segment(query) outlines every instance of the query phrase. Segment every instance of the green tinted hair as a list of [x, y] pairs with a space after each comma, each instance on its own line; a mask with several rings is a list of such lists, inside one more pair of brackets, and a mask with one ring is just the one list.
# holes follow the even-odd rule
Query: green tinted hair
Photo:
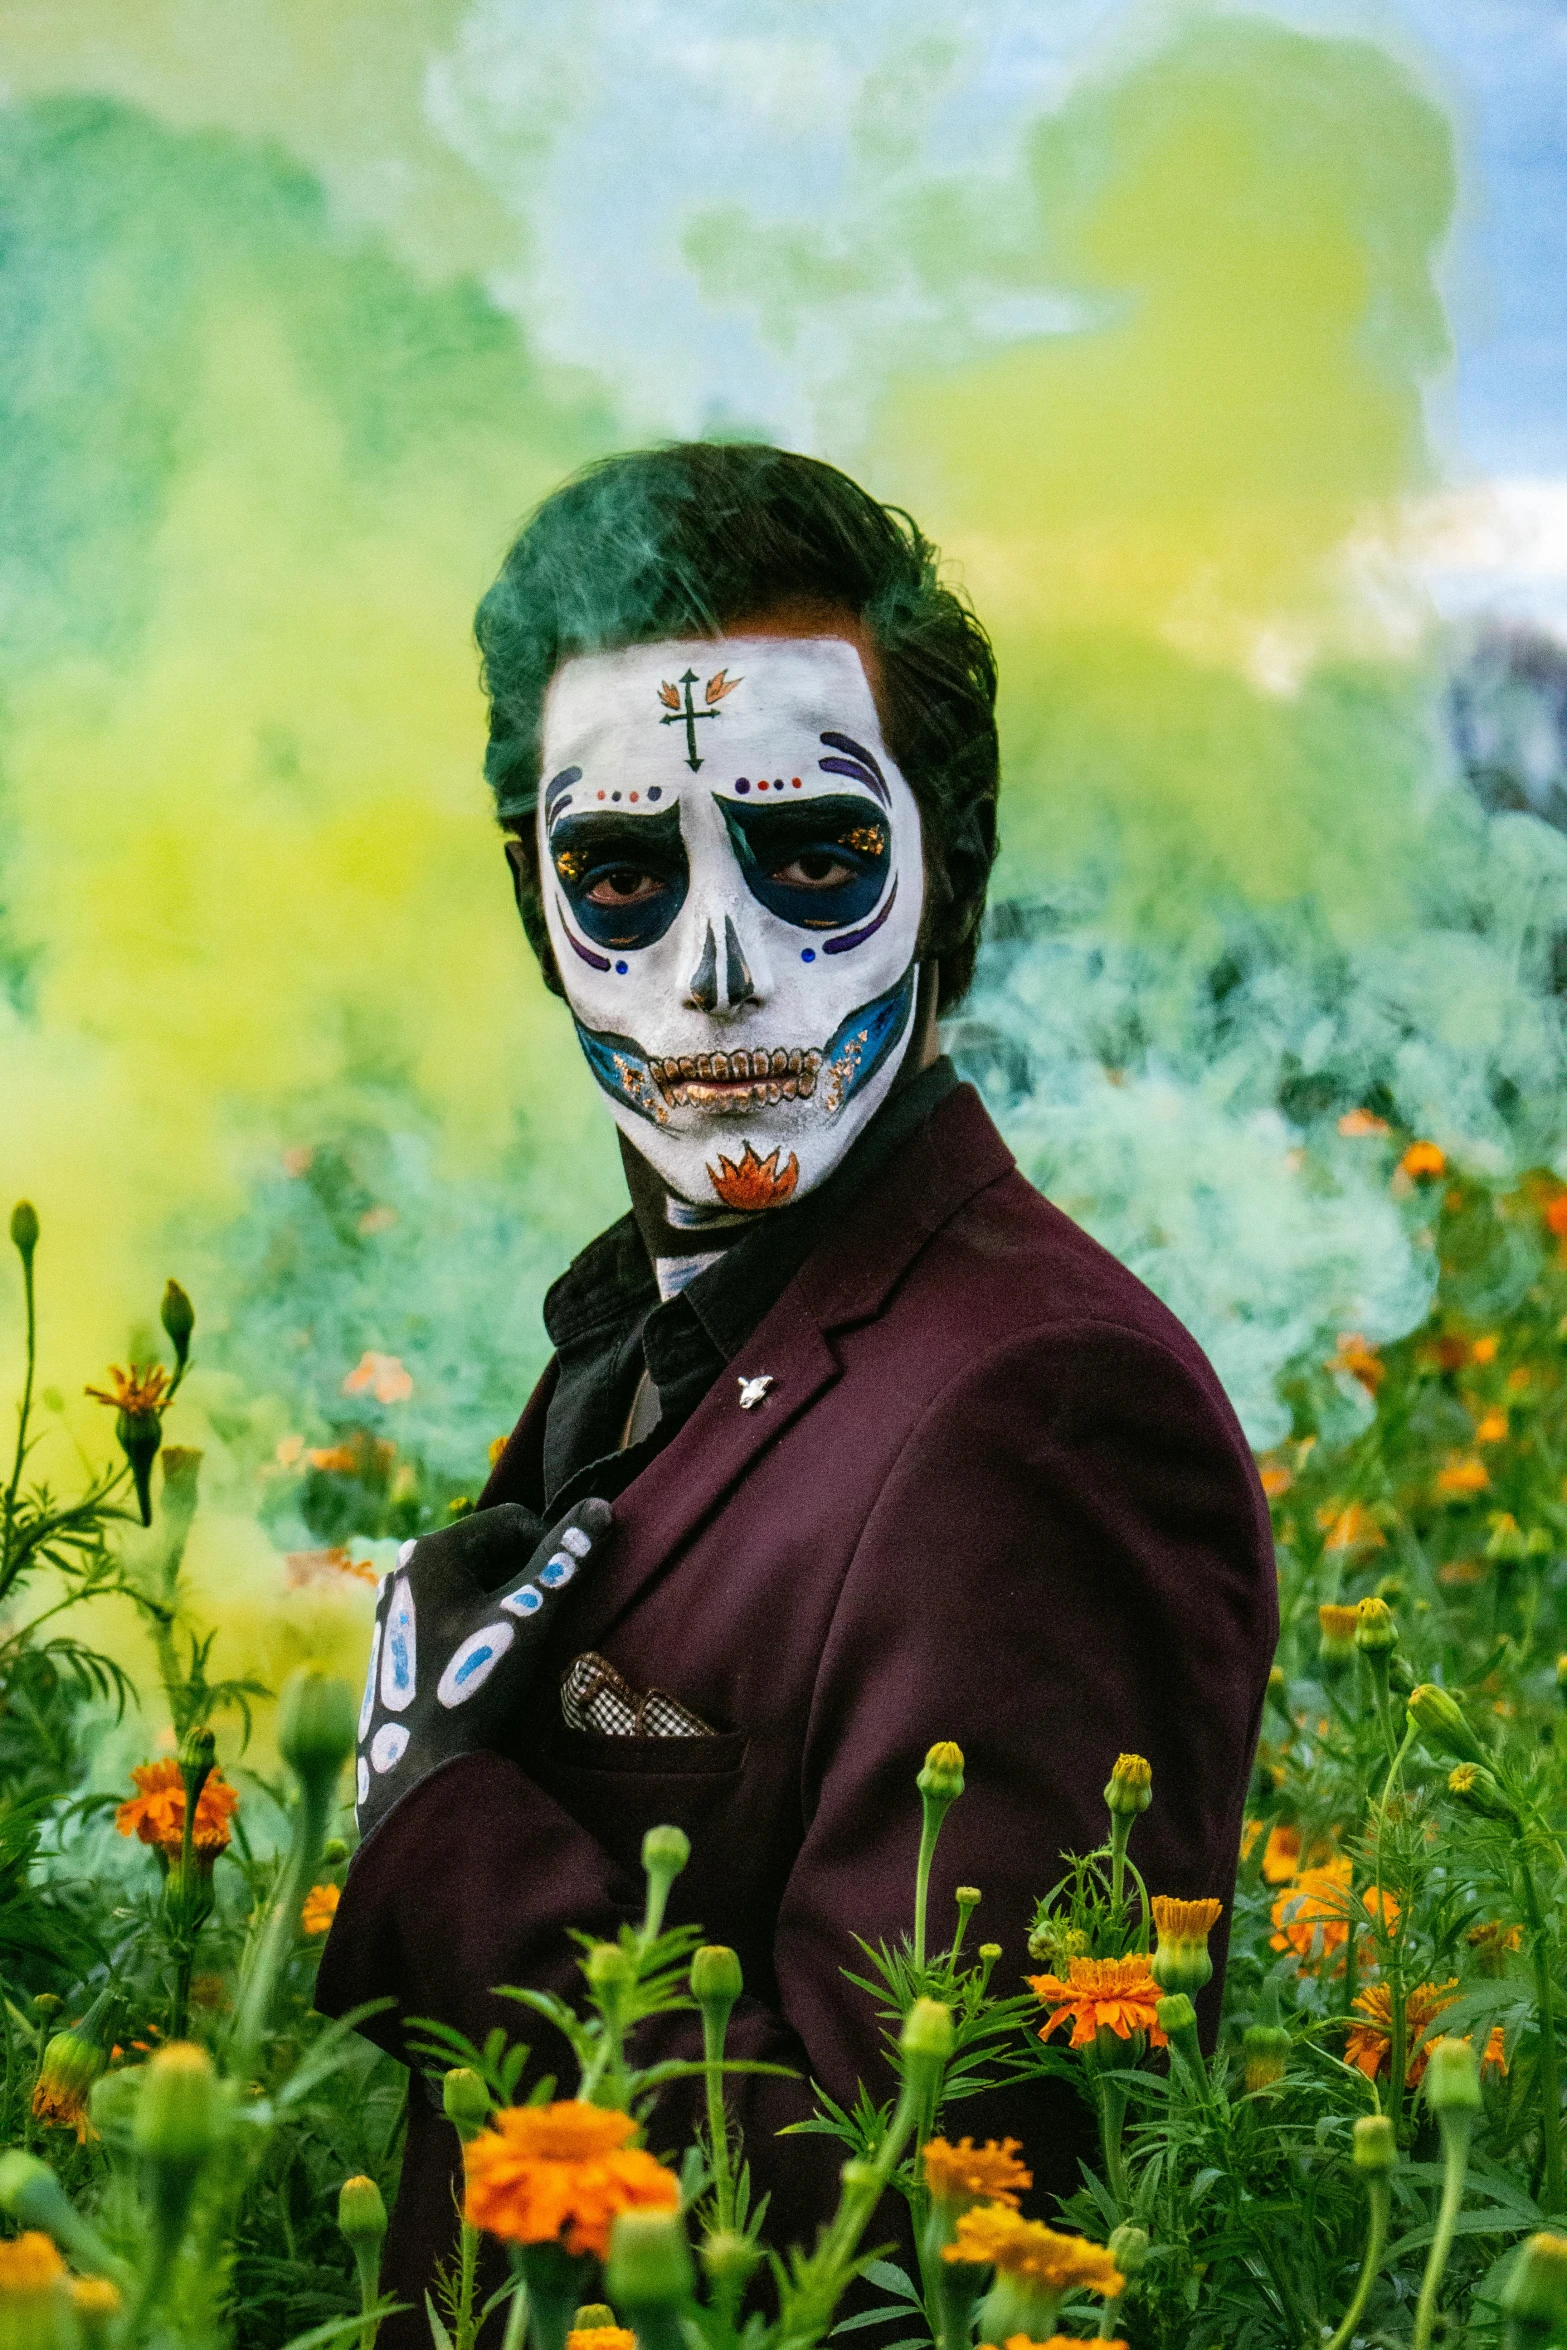
[[714, 635], [798, 600], [830, 604], [860, 618], [880, 658], [883, 733], [921, 809], [928, 880], [924, 953], [940, 963], [939, 1007], [958, 1002], [970, 984], [989, 873], [995, 857], [999, 756], [995, 720], [996, 668], [988, 637], [967, 604], [939, 577], [938, 554], [906, 513], [881, 504], [836, 467], [762, 444], [688, 443], [616, 456], [586, 469], [546, 499], [522, 530], [477, 612], [476, 630], [491, 713], [486, 771], [501, 822], [523, 845], [516, 862], [519, 909], [549, 983], [560, 992], [543, 918], [532, 823], [539, 788], [543, 702], [554, 670], [576, 655], [683, 636]]

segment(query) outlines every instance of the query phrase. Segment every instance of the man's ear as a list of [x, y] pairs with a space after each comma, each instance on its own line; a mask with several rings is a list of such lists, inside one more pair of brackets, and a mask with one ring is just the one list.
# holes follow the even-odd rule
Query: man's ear
[[514, 897], [528, 940], [538, 962], [546, 987], [559, 998], [565, 995], [546, 922], [539, 874], [536, 843], [530, 828], [526, 833], [508, 832], [504, 837], [504, 847], [511, 874]]

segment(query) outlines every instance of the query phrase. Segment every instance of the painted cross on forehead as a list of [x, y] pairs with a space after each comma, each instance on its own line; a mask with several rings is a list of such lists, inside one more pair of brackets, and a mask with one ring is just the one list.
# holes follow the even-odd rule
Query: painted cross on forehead
[[860, 655], [846, 639], [753, 637], [708, 643], [670, 642], [571, 660], [555, 676], [545, 706], [539, 861], [551, 941], [587, 1060], [628, 1138], [695, 1218], [721, 1218], [779, 1205], [823, 1180], [887, 1095], [912, 1038], [924, 883], [918, 806], [886, 747]]

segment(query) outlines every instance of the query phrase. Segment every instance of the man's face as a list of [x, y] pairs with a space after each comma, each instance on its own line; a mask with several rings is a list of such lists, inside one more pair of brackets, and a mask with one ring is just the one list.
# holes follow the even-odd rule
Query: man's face
[[584, 1051], [623, 1131], [679, 1200], [720, 1215], [777, 1206], [821, 1181], [885, 1098], [912, 1038], [924, 883], [918, 806], [886, 749], [860, 655], [843, 637], [753, 637], [668, 642], [569, 660], [553, 678], [545, 705], [538, 855], [550, 937]]

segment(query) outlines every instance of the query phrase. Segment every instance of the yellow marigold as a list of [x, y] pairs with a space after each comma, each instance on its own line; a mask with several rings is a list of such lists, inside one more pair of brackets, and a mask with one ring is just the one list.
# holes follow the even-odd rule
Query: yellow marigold
[[30, 2229], [13, 2240], [0, 2242], [0, 2302], [17, 2296], [49, 2292], [65, 2275], [65, 2263], [51, 2238], [40, 2231]]
[[169, 1399], [170, 1375], [162, 1366], [155, 1364], [141, 1369], [133, 1365], [128, 1371], [118, 1366], [111, 1366], [107, 1374], [110, 1385], [108, 1391], [90, 1386], [83, 1388], [86, 1395], [132, 1417], [145, 1417], [160, 1414]]
[[678, 2179], [649, 2153], [628, 2143], [638, 2129], [632, 2116], [575, 2100], [534, 2107], [504, 2109], [464, 2147], [466, 2220], [510, 2242], [537, 2244], [563, 2238], [567, 2252], [607, 2257], [610, 2227], [617, 2214], [630, 2209], [675, 2210], [679, 2203]]
[[[1046, 2341], [1038, 2343], [1024, 2333], [1007, 2337], [1003, 2350], [1082, 2350], [1081, 2341], [1077, 2338], [1053, 2335]], [[1095, 2350], [1127, 2350], [1127, 2343], [1121, 2339], [1096, 2340]], [[996, 2350], [996, 2345], [980, 2344], [977, 2350]]]
[[1348, 1858], [1339, 1858], [1301, 1872], [1293, 1886], [1274, 1903], [1270, 1917], [1275, 1929], [1270, 1946], [1279, 1951], [1289, 1950], [1314, 1963], [1343, 1948], [1348, 1938], [1348, 1894], [1352, 1871]]
[[1278, 1463], [1267, 1463], [1260, 1466], [1259, 1477], [1265, 1496], [1271, 1501], [1281, 1498], [1291, 1490], [1294, 1480], [1292, 1471], [1286, 1466]]
[[1288, 1883], [1296, 1874], [1300, 1865], [1301, 1849], [1301, 1833], [1297, 1826], [1287, 1823], [1276, 1823], [1270, 1830], [1261, 1865], [1263, 1878], [1270, 1883]]
[[79, 2316], [100, 2327], [105, 2325], [117, 2315], [121, 2306], [121, 2297], [117, 2288], [107, 2279], [90, 2277], [72, 2280], [71, 2291], [73, 2305]]
[[1501, 1962], [1506, 1956], [1517, 1952], [1521, 1946], [1522, 1930], [1520, 1924], [1507, 1925], [1499, 1921], [1486, 1921], [1467, 1930], [1466, 1941], [1475, 1951], [1483, 1967], [1489, 1961]]
[[[171, 1857], [178, 1857], [182, 1844], [185, 1809], [185, 1789], [178, 1762], [170, 1759], [133, 1767], [131, 1775], [140, 1793], [120, 1806], [116, 1813], [116, 1830], [127, 1837], [133, 1835]], [[198, 1796], [193, 1841], [197, 1853], [215, 1858], [230, 1842], [229, 1818], [238, 1807], [239, 1794], [224, 1780], [220, 1769], [211, 1771]]]
[[1162, 1994], [1150, 1972], [1146, 1953], [1136, 1953], [1117, 1959], [1071, 1958], [1066, 1982], [1051, 1973], [1027, 1978], [1037, 1997], [1054, 2011], [1038, 2035], [1045, 2041], [1067, 2019], [1074, 2023], [1070, 2044], [1074, 2049], [1091, 2043], [1100, 2029], [1108, 2029], [1124, 2042], [1135, 2031], [1148, 2032], [1152, 2046], [1163, 2047], [1167, 2040], [1158, 2027], [1156, 2009]]
[[1424, 1140], [1416, 1140], [1405, 1152], [1400, 1162], [1400, 1170], [1411, 1178], [1440, 1176], [1447, 1168], [1445, 1154], [1437, 1144]]
[[1354, 1652], [1354, 1636], [1358, 1622], [1358, 1608], [1325, 1601], [1318, 1606], [1320, 1647], [1324, 1661], [1342, 1663], [1352, 1660]]
[[1084, 2239], [1059, 2233], [1004, 2206], [986, 2206], [964, 2213], [957, 2222], [956, 2240], [943, 2251], [945, 2260], [977, 2266], [994, 2266], [998, 2272], [1052, 2294], [1081, 2290], [1113, 2299], [1121, 2295], [1125, 2281], [1108, 2249]]
[[[1356, 2015], [1364, 2020], [1352, 2024], [1345, 2053], [1347, 2061], [1373, 2080], [1389, 2069], [1391, 2039], [1391, 1989], [1384, 1983], [1375, 1983], [1358, 1992], [1353, 2004]], [[1458, 1997], [1459, 1985], [1455, 1977], [1443, 1986], [1428, 1982], [1409, 1991], [1406, 2002], [1406, 2044], [1412, 2051], [1406, 2066], [1406, 2086], [1417, 2087], [1426, 2069], [1429, 2049], [1414, 2047], [1430, 2023]]]
[[632, 2330], [614, 2326], [605, 2326], [594, 2328], [571, 2329], [566, 2336], [566, 2350], [636, 2350], [637, 2338]]
[[1474, 1339], [1470, 1347], [1470, 1359], [1477, 1365], [1487, 1364], [1494, 1360], [1499, 1350], [1500, 1340], [1498, 1334], [1485, 1334]]
[[340, 1900], [340, 1888], [331, 1882], [312, 1886], [305, 1898], [301, 1912], [301, 1928], [306, 1935], [325, 1934], [331, 1928]]
[[1478, 1445], [1497, 1444], [1506, 1441], [1509, 1430], [1508, 1414], [1502, 1409], [1493, 1407], [1482, 1414], [1475, 1427], [1475, 1441]]
[[1032, 2186], [1032, 2173], [1016, 2159], [1022, 2142], [1011, 2138], [987, 2142], [977, 2149], [966, 2135], [955, 2147], [940, 2136], [929, 2140], [923, 2151], [926, 2184], [933, 2200], [951, 2207], [968, 2208], [984, 2202], [1016, 2209], [1020, 2193]]
[[1489, 1471], [1477, 1456], [1454, 1453], [1437, 1473], [1434, 1488], [1438, 1496], [1445, 1498], [1463, 1498], [1488, 1489], [1490, 1482]]

